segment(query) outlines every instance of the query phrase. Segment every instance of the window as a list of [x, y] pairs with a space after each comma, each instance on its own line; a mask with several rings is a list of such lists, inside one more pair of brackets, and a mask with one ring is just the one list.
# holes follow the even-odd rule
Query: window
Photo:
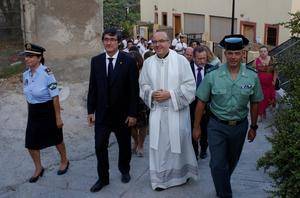
[[167, 26], [168, 25], [167, 22], [167, 12], [162, 12], [162, 24], [163, 26]]
[[156, 11], [154, 14], [154, 24], [158, 24], [158, 13]]
[[264, 43], [267, 45], [276, 46], [278, 45], [279, 29], [279, 25], [274, 25], [266, 24], [265, 27], [265, 34]]

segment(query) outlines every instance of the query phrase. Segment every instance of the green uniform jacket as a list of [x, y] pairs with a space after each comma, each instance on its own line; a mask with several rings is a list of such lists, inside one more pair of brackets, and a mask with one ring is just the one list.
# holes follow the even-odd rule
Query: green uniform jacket
[[263, 95], [258, 77], [255, 69], [248, 67], [244, 64], [240, 64], [240, 68], [239, 73], [236, 79], [232, 80], [231, 76], [227, 67], [227, 64], [222, 64], [220, 67], [210, 70], [205, 77], [201, 83], [197, 90], [196, 95], [201, 101], [206, 102], [210, 102], [209, 104], [211, 112], [221, 120], [240, 120], [244, 118], [248, 115], [248, 102], [258, 102], [263, 100]]

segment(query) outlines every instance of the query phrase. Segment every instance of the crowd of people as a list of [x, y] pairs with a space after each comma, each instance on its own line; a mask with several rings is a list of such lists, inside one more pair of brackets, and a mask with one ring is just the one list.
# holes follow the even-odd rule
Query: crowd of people
[[[95, 134], [95, 151], [97, 159], [98, 181], [91, 187], [90, 192], [98, 192], [110, 182], [108, 154], [108, 147], [110, 132], [115, 133], [119, 147], [119, 156], [118, 167], [121, 174], [121, 182], [126, 183], [131, 181], [130, 164], [132, 154], [143, 157], [145, 136], [149, 133], [150, 146], [149, 150], [150, 178], [152, 188], [157, 191], [188, 183], [189, 179], [198, 179], [198, 165], [197, 160], [207, 158], [207, 147], [210, 152], [210, 168], [216, 191], [217, 197], [232, 197], [230, 179], [240, 157], [246, 135], [249, 142], [253, 141], [256, 135], [258, 115], [264, 118], [266, 107], [270, 104], [274, 104], [274, 86], [277, 76], [275, 68], [265, 46], [260, 49], [260, 57], [256, 59], [254, 65], [258, 72], [252, 67], [246, 66], [242, 61], [244, 54], [244, 47], [249, 43], [248, 39], [241, 35], [228, 35], [218, 44], [225, 49], [226, 61], [222, 64], [219, 58], [208, 47], [193, 39], [187, 47], [182, 34], [176, 34], [172, 42], [166, 32], [157, 31], [149, 41], [143, 38], [131, 39], [122, 39], [117, 29], [111, 28], [103, 31], [102, 40], [105, 51], [91, 59], [91, 66], [87, 102], [87, 120], [90, 127], [94, 126]], [[62, 132], [63, 122], [60, 115], [59, 93], [56, 81], [50, 69], [44, 65], [43, 53], [45, 49], [38, 45], [27, 43], [25, 47], [25, 62], [29, 69], [23, 74], [23, 86], [29, 109], [26, 133], [26, 146], [33, 160], [35, 167], [35, 171], [29, 182], [34, 183], [43, 175], [44, 169], [40, 160], [40, 150], [50, 146], [56, 146], [61, 157], [61, 163], [57, 175], [66, 174], [70, 164], [67, 158]], [[247, 119], [250, 108], [250, 120]]]

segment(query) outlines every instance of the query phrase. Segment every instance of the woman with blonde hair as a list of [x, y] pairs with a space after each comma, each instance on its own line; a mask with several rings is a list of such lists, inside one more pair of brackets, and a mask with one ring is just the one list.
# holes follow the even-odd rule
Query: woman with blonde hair
[[212, 65], [213, 66], [220, 66], [221, 64], [221, 63], [220, 59], [216, 56], [214, 54], [210, 49], [209, 47], [205, 45], [200, 45], [204, 47], [207, 54], [208, 60], [208, 64]]

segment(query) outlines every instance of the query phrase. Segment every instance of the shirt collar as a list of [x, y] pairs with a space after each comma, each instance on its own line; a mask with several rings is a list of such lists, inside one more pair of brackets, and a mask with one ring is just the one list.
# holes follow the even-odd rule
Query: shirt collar
[[106, 53], [106, 59], [111, 58], [113, 58], [114, 60], [117, 59], [119, 52], [119, 50], [111, 57]]
[[220, 66], [221, 69], [220, 70], [219, 76], [221, 77], [226, 75], [227, 65], [227, 63], [223, 64], [225, 65]]
[[[41, 64], [40, 64], [35, 71], [36, 73], [40, 73], [43, 69], [43, 65]], [[29, 74], [32, 74], [31, 70], [29, 68]]]
[[203, 71], [205, 67], [205, 65], [200, 65], [198, 66], [194, 61], [194, 66], [195, 70], [199, 71], [198, 70], [199, 67], [202, 68]]
[[[223, 65], [220, 73], [219, 74], [220, 77], [226, 75], [227, 72], [229, 75], [229, 71], [227, 67], [228, 67], [227, 63]], [[247, 76], [245, 72], [245, 63], [240, 63], [240, 69], [238, 75], [238, 76], [241, 75], [244, 77], [248, 77]]]
[[168, 52], [165, 56], [161, 58], [156, 54], [156, 57], [160, 60], [166, 59], [168, 57], [170, 53], [170, 51], [168, 51]]
[[245, 63], [241, 63], [240, 66], [241, 74], [243, 77], [247, 77], [246, 72], [245, 73], [246, 69], [246, 64]]

